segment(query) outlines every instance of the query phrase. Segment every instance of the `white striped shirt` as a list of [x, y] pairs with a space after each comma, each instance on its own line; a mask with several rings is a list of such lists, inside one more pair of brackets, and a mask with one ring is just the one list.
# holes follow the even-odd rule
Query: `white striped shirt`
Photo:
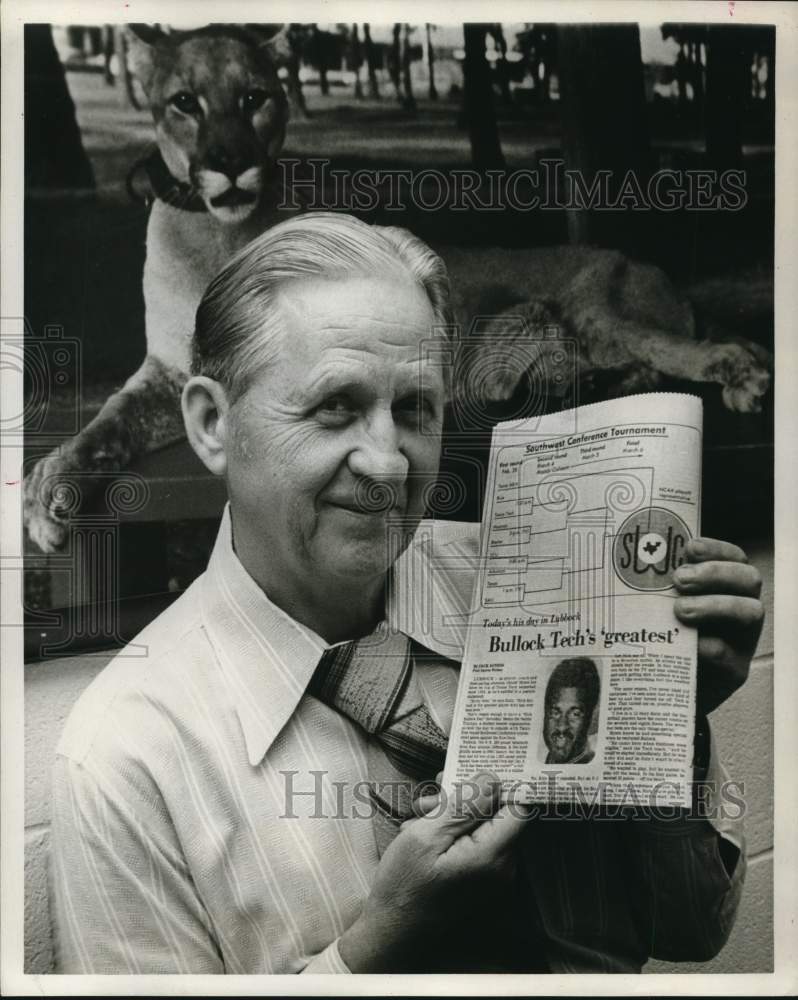
[[[305, 692], [326, 643], [272, 604], [243, 568], [231, 548], [229, 512], [225, 513], [208, 570], [100, 674], [75, 705], [58, 746], [54, 773], [52, 870], [57, 967], [62, 973], [293, 973], [348, 972], [337, 951], [337, 939], [359, 914], [379, 864], [372, 827], [364, 808], [367, 736], [356, 724]], [[719, 858], [716, 831], [705, 820], [683, 826], [634, 832], [634, 850], [590, 821], [535, 842], [527, 862], [551, 948], [547, 959], [555, 971], [636, 971], [649, 955], [693, 957], [725, 940], [736, 907], [742, 875], [742, 860], [730, 880]], [[479, 526], [424, 521], [411, 546], [394, 567], [386, 609], [388, 622], [446, 657], [461, 659], [461, 621], [471, 595]], [[449, 732], [457, 678], [451, 667], [420, 664], [417, 676], [433, 718]], [[727, 819], [714, 824], [738, 848], [741, 835]], [[589, 878], [571, 863], [575, 852], [590, 862]], [[675, 938], [701, 937], [689, 955]]]

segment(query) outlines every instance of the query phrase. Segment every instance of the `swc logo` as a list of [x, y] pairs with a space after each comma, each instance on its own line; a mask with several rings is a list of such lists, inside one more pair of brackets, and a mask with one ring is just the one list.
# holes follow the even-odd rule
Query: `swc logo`
[[685, 561], [685, 547], [691, 536], [686, 524], [676, 514], [664, 508], [648, 507], [635, 512], [624, 522], [615, 538], [613, 549], [613, 562], [616, 574], [630, 587], [637, 590], [665, 590], [671, 588], [671, 577], [674, 570]]

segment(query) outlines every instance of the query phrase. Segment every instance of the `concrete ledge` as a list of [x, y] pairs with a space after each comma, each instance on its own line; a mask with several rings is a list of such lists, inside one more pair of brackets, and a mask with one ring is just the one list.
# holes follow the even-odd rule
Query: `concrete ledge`
[[745, 825], [748, 853], [751, 857], [773, 847], [774, 838], [773, 830], [774, 792], [773, 780], [774, 766], [773, 717], [773, 659], [769, 657], [756, 662], [744, 687], [711, 715], [711, 722], [725, 767], [733, 780], [743, 782], [746, 807]]
[[49, 823], [50, 797], [50, 775], [56, 746], [67, 717], [73, 705], [84, 689], [117, 652], [108, 651], [100, 654], [49, 660], [26, 665], [25, 670], [25, 783], [26, 787], [25, 828]]
[[94, 656], [57, 659], [26, 665], [25, 670], [25, 779], [26, 783], [24, 861], [25, 898], [24, 909], [24, 971], [29, 974], [46, 974], [53, 970], [53, 948], [49, 908], [48, 874], [51, 770], [56, 746], [66, 719], [75, 701], [90, 682], [114, 655], [114, 651]]
[[24, 848], [25, 852], [24, 863], [25, 894], [24, 917], [24, 972], [31, 974], [39, 974], [52, 972], [54, 957], [49, 909], [48, 870], [49, 846], [49, 829], [45, 828], [32, 832], [26, 831]]

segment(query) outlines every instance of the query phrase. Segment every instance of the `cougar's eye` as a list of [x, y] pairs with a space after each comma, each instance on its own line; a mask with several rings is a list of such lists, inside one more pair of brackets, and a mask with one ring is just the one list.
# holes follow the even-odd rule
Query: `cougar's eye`
[[196, 114], [201, 111], [199, 103], [195, 95], [186, 91], [178, 93], [172, 97], [170, 103], [180, 112], [186, 114]]
[[269, 96], [266, 91], [259, 89], [253, 89], [245, 93], [242, 98], [242, 110], [246, 113], [252, 113], [259, 109], [265, 102]]

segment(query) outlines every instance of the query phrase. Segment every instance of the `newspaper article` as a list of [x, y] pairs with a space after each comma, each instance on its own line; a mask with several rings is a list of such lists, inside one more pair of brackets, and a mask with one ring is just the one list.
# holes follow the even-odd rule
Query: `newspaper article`
[[495, 772], [519, 801], [563, 801], [576, 794], [607, 805], [689, 806], [695, 704], [696, 632], [678, 623], [673, 612], [672, 572], [683, 562], [686, 542], [699, 531], [702, 406], [699, 398], [675, 393], [638, 395], [558, 413], [537, 420], [500, 423], [493, 434], [479, 568], [444, 779], [445, 786], [467, 781], [482, 769]]

